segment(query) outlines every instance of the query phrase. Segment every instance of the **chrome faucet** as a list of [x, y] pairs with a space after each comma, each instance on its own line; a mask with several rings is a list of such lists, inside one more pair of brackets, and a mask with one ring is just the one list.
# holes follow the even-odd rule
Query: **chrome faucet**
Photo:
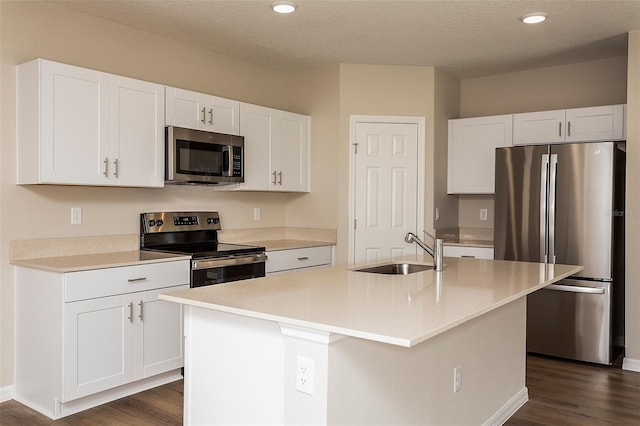
[[431, 248], [421, 240], [412, 232], [408, 232], [405, 237], [405, 242], [410, 243], [414, 242], [418, 245], [425, 251], [434, 259], [435, 267], [435, 271], [439, 272], [443, 270], [443, 240], [434, 238], [434, 237], [427, 233], [434, 241], [434, 249]]

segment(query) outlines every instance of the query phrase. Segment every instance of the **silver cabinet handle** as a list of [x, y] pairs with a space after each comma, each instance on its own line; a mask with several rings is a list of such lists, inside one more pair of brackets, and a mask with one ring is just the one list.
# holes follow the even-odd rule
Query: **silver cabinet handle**
[[145, 277], [139, 277], [137, 278], [132, 278], [128, 279], [128, 282], [131, 283], [145, 281], [148, 279]]
[[129, 316], [127, 317], [130, 322], [133, 323], [133, 304], [132, 302], [128, 304], [129, 310]]
[[276, 173], [278, 172], [274, 171], [273, 172], [273, 180], [272, 182], [275, 186], [276, 184]]
[[559, 132], [558, 136], [561, 137], [562, 135], [562, 124], [563, 123], [559, 122]]
[[569, 122], [567, 122], [567, 135], [568, 137], [571, 136], [571, 123]]
[[140, 312], [138, 316], [141, 321], [143, 321], [143, 301], [141, 301], [138, 303], [140, 310], [139, 308], [139, 312]]
[[209, 124], [213, 125], [213, 109], [212, 107], [209, 111], [210, 117]]
[[475, 259], [477, 257], [473, 255], [463, 255], [460, 257], [465, 258], [471, 258]]
[[297, 259], [300, 261], [308, 260], [310, 258], [306, 256], [302, 257], [298, 257]]
[[279, 179], [278, 184], [281, 185], [282, 185], [282, 171], [281, 171], [279, 172], [278, 173]]
[[114, 173], [114, 177], [118, 178], [119, 172], [119, 160], [117, 159], [115, 159], [114, 164], [114, 169], [115, 167]]
[[205, 124], [206, 114], [206, 110], [204, 106], [202, 109], [202, 117], [201, 121], [204, 125]]
[[108, 167], [109, 165], [108, 156], [104, 161], [105, 168], [104, 173], [103, 173], [105, 177], [108, 177]]

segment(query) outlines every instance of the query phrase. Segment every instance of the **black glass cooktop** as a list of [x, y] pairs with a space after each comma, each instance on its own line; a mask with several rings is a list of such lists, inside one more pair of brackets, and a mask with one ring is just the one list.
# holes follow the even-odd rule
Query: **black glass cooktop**
[[187, 244], [170, 244], [154, 246], [152, 250], [192, 255], [193, 258], [216, 258], [244, 254], [261, 253], [265, 251], [265, 247], [247, 245], [213, 242], [209, 243]]

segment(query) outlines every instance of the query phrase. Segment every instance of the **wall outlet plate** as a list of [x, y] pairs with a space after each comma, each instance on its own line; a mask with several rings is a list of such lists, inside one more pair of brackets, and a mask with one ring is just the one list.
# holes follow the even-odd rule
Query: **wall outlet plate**
[[314, 361], [313, 359], [298, 355], [297, 357], [296, 370], [296, 389], [297, 391], [311, 395], [313, 395], [314, 391]]

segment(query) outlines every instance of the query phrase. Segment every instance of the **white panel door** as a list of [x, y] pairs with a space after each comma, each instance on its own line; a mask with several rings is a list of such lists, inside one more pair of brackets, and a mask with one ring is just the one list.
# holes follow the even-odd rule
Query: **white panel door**
[[42, 128], [42, 152], [41, 181], [65, 184], [104, 184], [108, 180], [104, 175], [104, 161], [107, 155], [108, 139], [106, 122], [108, 111], [108, 75], [100, 72], [48, 61], [42, 61], [42, 87], [41, 98], [43, 119]]
[[188, 285], [180, 286], [132, 294], [135, 307], [135, 320], [138, 330], [136, 334], [134, 355], [135, 363], [135, 380], [141, 379], [175, 369], [183, 367], [183, 328], [182, 305], [158, 299], [158, 294], [173, 291], [188, 289]]
[[244, 168], [245, 181], [239, 185], [239, 189], [250, 190], [268, 191], [271, 185], [272, 169], [271, 147], [274, 130], [274, 114], [275, 110], [266, 107], [244, 103], [243, 102], [240, 106], [241, 121], [240, 119], [240, 135], [245, 137]]
[[278, 179], [274, 189], [282, 191], [303, 191], [307, 190], [308, 152], [308, 133], [309, 117], [303, 115], [287, 112], [281, 112], [278, 139], [278, 165], [276, 166]]
[[166, 106], [166, 125], [169, 125], [197, 130], [201, 129], [205, 122], [205, 112], [200, 108], [199, 93], [172, 87], [166, 87], [165, 90], [166, 100], [165, 98]]
[[554, 110], [548, 111], [513, 114], [513, 146], [534, 144], [557, 143], [563, 142], [565, 138], [566, 129], [564, 129], [565, 115], [565, 110]]
[[124, 186], [157, 187], [164, 187], [164, 90], [163, 86], [153, 83], [112, 75], [111, 79], [110, 100], [111, 104], [110, 117], [110, 131], [109, 178], [111, 183]]
[[357, 153], [355, 157], [355, 202], [354, 263], [371, 262], [416, 253], [416, 246], [404, 243], [404, 237], [407, 232], [417, 232], [418, 151], [418, 128], [417, 124], [391, 123], [357, 123], [355, 131], [357, 147]]
[[624, 105], [612, 105], [610, 106], [604, 106], [570, 109], [566, 109], [567, 132], [565, 141], [569, 142], [599, 141], [608, 140], [622, 140], [624, 137], [623, 127]]
[[133, 316], [133, 308], [128, 295], [122, 295], [66, 303], [64, 309], [65, 313], [64, 340], [63, 402], [68, 401], [130, 382], [133, 378], [133, 358], [132, 354], [134, 333]]

